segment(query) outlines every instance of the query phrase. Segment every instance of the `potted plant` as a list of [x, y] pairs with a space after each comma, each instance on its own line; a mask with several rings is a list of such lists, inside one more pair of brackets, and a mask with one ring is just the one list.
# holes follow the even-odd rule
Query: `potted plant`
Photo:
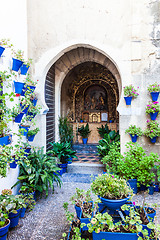
[[87, 144], [88, 138], [89, 135], [91, 131], [89, 129], [89, 124], [88, 123], [84, 126], [83, 124], [79, 129], [78, 127], [78, 132], [82, 138], [83, 144]]
[[32, 59], [28, 59], [27, 61], [23, 61], [23, 63], [21, 67], [20, 68], [21, 75], [26, 75], [30, 66], [32, 63]]
[[[9, 229], [10, 223], [10, 221], [7, 213], [3, 212], [0, 208], [0, 239], [2, 240], [6, 240], [7, 238], [7, 234]], [[1, 204], [0, 206], [1, 208]]]
[[11, 135], [9, 133], [10, 131], [5, 120], [1, 120], [0, 123], [0, 144], [1, 146], [10, 144], [11, 140]]
[[38, 114], [40, 113], [40, 107], [36, 105], [37, 106], [35, 106], [31, 104], [29, 107], [27, 114], [27, 120], [30, 121]]
[[36, 106], [38, 98], [37, 94], [33, 92], [34, 93], [31, 93], [29, 97], [31, 102], [33, 105], [34, 106]]
[[130, 125], [128, 129], [126, 129], [125, 133], [129, 133], [131, 137], [132, 142], [136, 142], [138, 137], [142, 136], [143, 132], [140, 127], [136, 127], [136, 125]]
[[67, 143], [67, 142], [72, 144], [73, 138], [73, 127], [69, 121], [67, 117], [59, 117], [59, 130], [60, 142], [63, 143]]
[[76, 151], [72, 150], [71, 145], [71, 143], [63, 143], [53, 142], [55, 143], [50, 143], [52, 147], [51, 151], [50, 152], [54, 155], [52, 156], [56, 157], [59, 163], [58, 166], [59, 167], [63, 169], [63, 173], [65, 173], [67, 169], [67, 164], [70, 158], [72, 157], [76, 158]]
[[101, 138], [105, 138], [104, 137], [105, 134], [109, 134], [111, 131], [111, 129], [110, 131], [106, 122], [105, 126], [101, 125], [102, 126], [98, 128], [97, 126], [97, 130]]
[[155, 143], [158, 136], [160, 136], [160, 128], [158, 123], [155, 119], [155, 121], [151, 120], [152, 121], [148, 120], [147, 121], [147, 127], [144, 131], [143, 134], [148, 137], [149, 137], [151, 142], [154, 143]]
[[158, 99], [159, 94], [160, 90], [160, 84], [156, 83], [152, 83], [154, 84], [150, 84], [148, 87], [148, 91], [150, 92], [152, 99], [152, 101], [157, 101]]
[[23, 91], [22, 89], [22, 94], [20, 95], [25, 96], [26, 94], [29, 95], [34, 92], [34, 91], [36, 87], [36, 83], [37, 85], [38, 79], [36, 82], [33, 80], [32, 79], [29, 74], [28, 74], [24, 81], [24, 85], [25, 84]]
[[6, 47], [8, 48], [12, 48], [13, 46], [14, 45], [10, 43], [10, 39], [4, 39], [6, 38], [0, 40], [0, 57], [1, 57]]
[[13, 62], [12, 66], [12, 70], [18, 72], [23, 63], [24, 59], [24, 52], [23, 51], [18, 49], [17, 51], [13, 50], [12, 49], [12, 53], [14, 57], [12, 58]]
[[12, 151], [12, 146], [10, 145], [3, 145], [5, 146], [0, 146], [0, 176], [2, 177], [6, 177], [7, 171], [8, 162], [10, 162], [11, 155]]
[[107, 173], [109, 174], [104, 174], [100, 176], [96, 177], [96, 178], [91, 184], [91, 188], [94, 194], [95, 193], [99, 197], [106, 207], [110, 209], [115, 210], [119, 209], [121, 206], [122, 205], [126, 203], [133, 193], [132, 189], [128, 185], [126, 181], [126, 180], [119, 178], [115, 177], [111, 174]]
[[155, 101], [156, 102], [149, 103], [146, 108], [146, 114], [150, 114], [151, 120], [155, 120], [160, 110], [160, 107], [159, 102]]
[[38, 127], [32, 130], [29, 130], [27, 134], [27, 137], [28, 141], [32, 142], [33, 141], [35, 136], [40, 130]]
[[124, 97], [126, 104], [127, 105], [131, 105], [132, 98], [136, 98], [139, 94], [138, 95], [137, 91], [133, 85], [127, 85], [129, 86], [125, 86], [124, 89], [124, 96], [126, 97]]
[[17, 104], [15, 108], [15, 105], [12, 109], [11, 114], [14, 122], [15, 120], [15, 123], [20, 123], [24, 115], [24, 112], [22, 112], [22, 109], [20, 105], [18, 103], [18, 106]]

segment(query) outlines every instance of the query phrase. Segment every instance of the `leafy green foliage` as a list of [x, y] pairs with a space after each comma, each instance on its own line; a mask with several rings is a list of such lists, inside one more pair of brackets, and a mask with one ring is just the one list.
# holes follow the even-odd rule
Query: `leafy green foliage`
[[71, 143], [67, 142], [68, 143], [63, 143], [53, 142], [55, 143], [50, 143], [52, 147], [52, 150], [50, 150], [50, 153], [54, 155], [53, 156], [58, 158], [61, 163], [67, 163], [69, 158], [74, 157], [76, 158], [76, 151], [72, 150], [71, 145]]
[[150, 84], [148, 87], [148, 91], [151, 92], [160, 92], [160, 84], [156, 83], [152, 83], [154, 84]]
[[110, 131], [106, 122], [105, 126], [101, 125], [101, 127], [97, 128], [98, 132], [100, 136], [100, 137], [104, 138], [105, 133], [106, 134], [108, 134], [112, 131], [111, 130]]
[[27, 134], [27, 136], [29, 136], [36, 135], [40, 130], [38, 127], [32, 130], [29, 130]]
[[149, 103], [146, 108], [146, 113], [149, 113], [147, 114], [151, 113], [155, 113], [160, 111], [160, 107], [159, 102], [155, 101], [156, 102], [149, 102]]
[[89, 124], [88, 123], [84, 126], [83, 124], [79, 129], [78, 127], [78, 132], [82, 138], [87, 138], [89, 135], [91, 131], [89, 129]]
[[139, 95], [137, 92], [137, 91], [133, 85], [127, 85], [129, 86], [125, 86], [124, 89], [124, 96], [128, 97], [132, 97], [131, 96], [135, 98]]
[[160, 136], [160, 130], [159, 123], [155, 120], [156, 121], [151, 120], [147, 120], [147, 127], [144, 131], [144, 135], [151, 138], [158, 136]]
[[109, 134], [105, 134], [103, 139], [99, 141], [99, 145], [97, 147], [99, 155], [103, 157], [107, 155], [113, 143], [119, 141], [120, 139], [120, 137], [119, 132], [118, 132], [113, 131], [109, 132]]
[[130, 125], [128, 129], [126, 129], [125, 133], [128, 133], [132, 135], [133, 136], [138, 135], [136, 136], [140, 136], [138, 137], [142, 136], [143, 132], [140, 127], [136, 127], [136, 125]]
[[22, 185], [24, 185], [33, 186], [33, 190], [37, 190], [41, 192], [45, 191], [46, 196], [48, 196], [49, 188], [50, 187], [53, 191], [54, 189], [54, 184], [53, 186], [54, 180], [57, 184], [57, 185], [61, 186], [61, 180], [58, 175], [54, 174], [60, 169], [56, 166], [56, 162], [54, 157], [47, 153], [45, 154], [44, 155], [43, 148], [40, 149], [36, 150], [37, 149], [32, 150], [34, 151], [28, 155], [28, 163], [22, 162], [20, 166], [19, 180], [16, 184], [22, 183]]
[[68, 121], [67, 117], [60, 117], [59, 120], [59, 130], [60, 142], [63, 143], [71, 143], [73, 140], [73, 127], [69, 121]]

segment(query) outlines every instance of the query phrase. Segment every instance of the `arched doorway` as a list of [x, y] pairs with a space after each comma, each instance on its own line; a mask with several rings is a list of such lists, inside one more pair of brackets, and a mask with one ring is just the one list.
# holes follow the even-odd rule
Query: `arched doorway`
[[67, 116], [73, 124], [74, 134], [76, 136], [76, 131], [78, 124], [80, 120], [87, 124], [88, 121], [91, 131], [91, 135], [89, 138], [89, 143], [98, 143], [100, 138], [97, 131], [97, 127], [99, 127], [103, 124], [104, 125], [108, 122], [110, 122], [109, 126], [111, 129], [118, 130], [119, 126], [119, 115], [117, 111], [117, 107], [119, 102], [119, 91], [117, 82], [113, 74], [105, 67], [100, 64], [91, 61], [82, 63], [73, 68], [66, 76], [63, 82], [61, 89], [61, 116]]
[[[121, 80], [119, 72], [116, 66], [110, 59], [107, 55], [101, 53], [93, 48], [87, 47], [76, 47], [69, 51], [67, 51], [51, 66], [46, 75], [45, 88], [45, 93], [50, 91], [49, 95], [45, 94], [45, 104], [48, 106], [49, 110], [46, 117], [46, 147], [49, 141], [58, 141], [59, 138], [58, 133], [58, 120], [59, 116], [63, 116], [67, 114], [71, 115], [72, 121], [76, 121], [77, 115], [79, 120], [79, 118], [82, 113], [76, 113], [69, 114], [77, 107], [78, 102], [77, 99], [78, 94], [82, 91], [84, 96], [87, 95], [87, 91], [93, 92], [93, 86], [100, 87], [98, 95], [100, 92], [103, 99], [103, 94], [105, 94], [107, 103], [105, 103], [108, 109], [102, 109], [99, 103], [99, 109], [95, 109], [100, 111], [107, 110], [108, 120], [116, 121], [114, 122], [118, 123], [119, 116], [116, 109], [119, 102], [119, 97], [121, 93]], [[72, 76], [80, 73], [82, 79], [77, 80], [78, 78]], [[87, 100], [83, 96], [83, 103]], [[66, 99], [67, 94], [71, 98]], [[52, 88], [47, 90], [51, 84]], [[100, 95], [96, 97], [100, 99]], [[96, 115], [94, 115], [94, 119], [96, 119]], [[77, 87], [75, 92], [75, 86]], [[68, 93], [65, 92], [67, 89]], [[81, 85], [78, 84], [81, 82]], [[70, 93], [72, 90], [72, 94]]]

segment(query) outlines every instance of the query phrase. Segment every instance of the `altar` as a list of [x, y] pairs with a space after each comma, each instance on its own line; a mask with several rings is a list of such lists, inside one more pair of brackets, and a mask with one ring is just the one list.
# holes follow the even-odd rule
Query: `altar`
[[[101, 125], [105, 125], [106, 123], [107, 122], [101, 123], [103, 122], [99, 123], [95, 123], [94, 122], [90, 123], [87, 124], [89, 124], [89, 128], [91, 131], [91, 132], [88, 138], [88, 143], [98, 143], [98, 141], [102, 139], [99, 134], [97, 128], [101, 127]], [[73, 123], [73, 131], [74, 137], [73, 141], [74, 143], [76, 142], [76, 138], [77, 128], [78, 126], [79, 128], [83, 125], [86, 125], [86, 123]], [[107, 123], [109, 129], [117, 131], [118, 129], [118, 124], [116, 123]], [[82, 142], [82, 138], [79, 134], [78, 136], [78, 143], [81, 144]]]

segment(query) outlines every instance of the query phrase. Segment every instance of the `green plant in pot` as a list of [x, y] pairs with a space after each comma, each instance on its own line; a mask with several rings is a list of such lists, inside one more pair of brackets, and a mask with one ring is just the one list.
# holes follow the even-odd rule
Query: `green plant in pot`
[[159, 123], [155, 120], [156, 121], [151, 120], [147, 120], [147, 127], [144, 131], [143, 134], [147, 137], [149, 137], [151, 142], [154, 143], [156, 142], [156, 139], [159, 135], [160, 137], [160, 130]]
[[84, 126], [83, 124], [79, 129], [78, 127], [78, 132], [82, 138], [84, 144], [86, 144], [88, 139], [88, 137], [91, 131], [89, 129], [89, 124], [88, 123]]
[[68, 117], [59, 117], [59, 130], [60, 142], [63, 143], [68, 143], [66, 142], [72, 143], [73, 139], [73, 127], [67, 118]]
[[130, 125], [128, 129], [126, 129], [125, 133], [129, 133], [131, 137], [132, 142], [136, 142], [138, 137], [142, 136], [143, 132], [140, 127], [136, 127], [136, 125]]
[[124, 89], [124, 95], [125, 97], [124, 98], [126, 102], [126, 105], [131, 105], [131, 102], [132, 98], [135, 98], [139, 95], [135, 87], [131, 84], [131, 85], [126, 86], [122, 89]]
[[3, 145], [5, 146], [0, 146], [0, 176], [2, 177], [6, 177], [7, 175], [7, 167], [9, 162], [10, 162], [12, 154], [11, 155], [12, 151], [12, 146], [10, 145], [5, 145], [7, 146]]
[[33, 141], [33, 140], [35, 136], [40, 130], [38, 127], [32, 130], [29, 130], [27, 134], [27, 137], [29, 141]]
[[101, 138], [105, 138], [104, 137], [105, 134], [109, 134], [111, 131], [108, 127], [107, 122], [104, 127], [102, 124], [101, 127], [97, 128], [99, 134]]

